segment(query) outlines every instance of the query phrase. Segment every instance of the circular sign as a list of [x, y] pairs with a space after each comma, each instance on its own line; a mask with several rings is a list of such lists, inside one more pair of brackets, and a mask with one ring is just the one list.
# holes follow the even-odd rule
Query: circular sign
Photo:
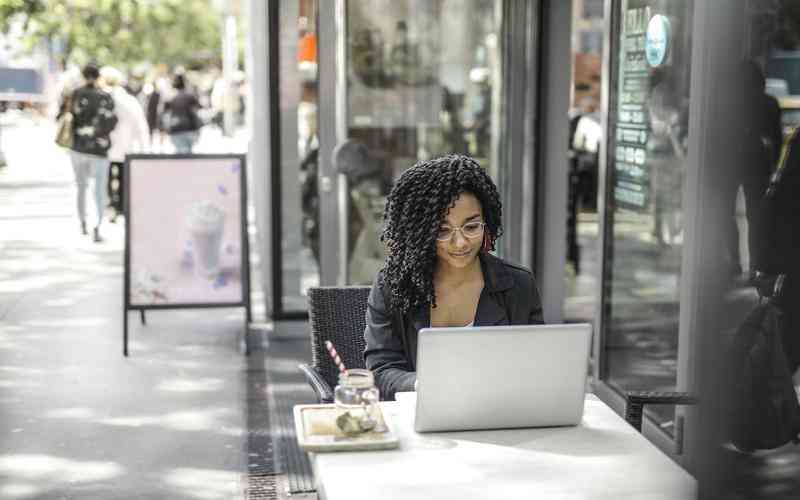
[[658, 14], [652, 17], [648, 24], [645, 39], [645, 46], [646, 60], [651, 67], [659, 67], [664, 63], [668, 55], [670, 46], [671, 26], [668, 17]]

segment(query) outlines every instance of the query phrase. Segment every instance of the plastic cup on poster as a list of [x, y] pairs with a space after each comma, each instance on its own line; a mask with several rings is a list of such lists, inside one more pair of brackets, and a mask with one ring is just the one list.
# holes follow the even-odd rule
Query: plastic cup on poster
[[224, 209], [209, 201], [202, 201], [194, 204], [190, 207], [187, 219], [188, 231], [191, 239], [194, 258], [194, 268], [197, 275], [203, 278], [214, 278], [220, 272], [221, 266], [222, 240], [224, 230], [225, 216]]

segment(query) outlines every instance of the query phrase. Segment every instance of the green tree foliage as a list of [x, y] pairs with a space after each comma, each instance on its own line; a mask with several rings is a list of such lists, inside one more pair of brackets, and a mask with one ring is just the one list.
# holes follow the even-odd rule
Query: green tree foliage
[[170, 65], [188, 65], [196, 61], [215, 57], [220, 51], [220, 13], [214, 8], [213, 0], [0, 0], [0, 30], [6, 34], [12, 27], [22, 28], [28, 46], [50, 43], [57, 47], [61, 60], [82, 63], [91, 59], [101, 64], [115, 64], [123, 67], [142, 62], [161, 62]]

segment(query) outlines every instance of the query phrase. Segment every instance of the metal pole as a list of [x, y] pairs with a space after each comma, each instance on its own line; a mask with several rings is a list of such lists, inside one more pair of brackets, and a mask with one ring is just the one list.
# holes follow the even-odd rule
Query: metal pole
[[2, 123], [0, 123], [0, 168], [4, 167], [7, 165], [5, 157], [2, 148]]
[[228, 1], [224, 4], [222, 39], [222, 52], [223, 80], [225, 84], [225, 92], [223, 102], [223, 129], [226, 136], [232, 136], [236, 125], [234, 110], [239, 98], [238, 88], [235, 87], [236, 82], [234, 76], [238, 68], [237, 32], [236, 19], [233, 11], [232, 2]]
[[128, 358], [128, 309], [124, 307], [123, 316], [123, 355]]

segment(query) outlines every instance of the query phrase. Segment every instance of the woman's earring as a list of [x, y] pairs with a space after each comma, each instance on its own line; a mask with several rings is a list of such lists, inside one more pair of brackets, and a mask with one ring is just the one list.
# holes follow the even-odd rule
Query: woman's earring
[[491, 239], [488, 234], [484, 234], [482, 248], [483, 251], [487, 253], [491, 251], [492, 247]]

